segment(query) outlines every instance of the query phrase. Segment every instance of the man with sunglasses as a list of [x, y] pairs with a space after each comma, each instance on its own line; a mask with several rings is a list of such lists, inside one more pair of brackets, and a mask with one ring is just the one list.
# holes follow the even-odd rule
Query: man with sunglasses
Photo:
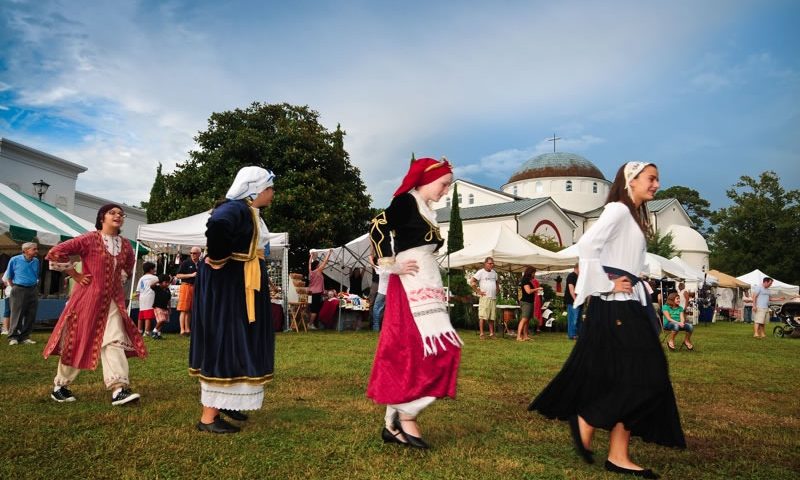
[[179, 314], [180, 328], [180, 334], [184, 336], [189, 336], [191, 329], [190, 324], [191, 320], [195, 278], [197, 275], [197, 270], [201, 252], [200, 246], [193, 246], [190, 251], [190, 257], [182, 262], [175, 277], [181, 281], [177, 310], [181, 313]]

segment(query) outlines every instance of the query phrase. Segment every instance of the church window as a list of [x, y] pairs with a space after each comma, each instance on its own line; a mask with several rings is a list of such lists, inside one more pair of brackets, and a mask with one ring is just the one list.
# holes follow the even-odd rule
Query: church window
[[458, 195], [458, 199], [457, 200], [459, 205], [463, 204], [462, 203], [462, 194], [459, 193]]
[[542, 193], [543, 191], [543, 185], [541, 181], [537, 181], [535, 185], [535, 192], [538, 193]]
[[516, 185], [513, 188], [512, 194], [516, 196], [518, 193], [518, 189]]
[[592, 193], [598, 193], [598, 186], [597, 182], [593, 182], [592, 187]]
[[474, 204], [475, 199], [474, 194], [471, 194], [471, 192], [468, 196], [468, 204], [472, 205], [473, 204]]
[[571, 180], [567, 180], [566, 183], [566, 190], [567, 192], [571, 192], [573, 189], [572, 181]]
[[446, 200], [446, 207], [451, 207], [451, 199], [448, 195], [445, 200]]

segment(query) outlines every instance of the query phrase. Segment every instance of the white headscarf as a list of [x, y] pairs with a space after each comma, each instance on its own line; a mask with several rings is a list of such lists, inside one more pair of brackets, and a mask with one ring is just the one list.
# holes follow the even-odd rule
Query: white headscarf
[[643, 162], [637, 162], [635, 161], [626, 163], [624, 168], [625, 184], [625, 189], [628, 193], [628, 194], [632, 199], [632, 193], [630, 189], [630, 182], [638, 176], [647, 166], [652, 165], [651, 163]]
[[275, 176], [271, 171], [260, 167], [252, 166], [240, 168], [231, 186], [226, 194], [226, 198], [230, 200], [238, 200], [250, 197], [254, 198], [263, 191], [272, 186]]

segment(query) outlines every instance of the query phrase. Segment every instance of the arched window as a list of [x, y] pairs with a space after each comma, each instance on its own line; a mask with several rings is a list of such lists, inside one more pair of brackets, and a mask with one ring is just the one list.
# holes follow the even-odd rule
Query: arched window
[[598, 186], [597, 182], [593, 182], [592, 187], [592, 193], [598, 193]]
[[458, 195], [458, 204], [461, 205], [462, 203], [462, 195], [460, 192]]
[[542, 193], [543, 191], [543, 185], [541, 181], [537, 181], [535, 185], [535, 192], [538, 193]]
[[468, 204], [470, 205], [474, 204], [474, 199], [475, 201], [474, 194], [470, 193], [468, 196]]
[[446, 200], [446, 206], [447, 208], [451, 207], [451, 199], [448, 195], [445, 200]]
[[516, 185], [513, 188], [512, 192], [515, 197], [518, 193], [518, 187]]
[[573, 189], [572, 181], [571, 180], [567, 180], [566, 183], [566, 190], [567, 192], [571, 192]]

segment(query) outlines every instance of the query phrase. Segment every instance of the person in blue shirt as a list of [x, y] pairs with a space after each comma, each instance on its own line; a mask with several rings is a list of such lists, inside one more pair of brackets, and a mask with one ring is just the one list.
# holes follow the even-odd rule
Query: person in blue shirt
[[38, 247], [36, 243], [29, 242], [22, 245], [22, 254], [12, 257], [9, 262], [7, 271], [5, 275], [8, 283], [12, 288], [9, 300], [11, 310], [9, 340], [9, 345], [28, 344], [35, 344], [36, 342], [29, 338], [35, 321], [38, 305], [38, 293], [37, 288], [39, 280], [40, 263], [38, 257]]

